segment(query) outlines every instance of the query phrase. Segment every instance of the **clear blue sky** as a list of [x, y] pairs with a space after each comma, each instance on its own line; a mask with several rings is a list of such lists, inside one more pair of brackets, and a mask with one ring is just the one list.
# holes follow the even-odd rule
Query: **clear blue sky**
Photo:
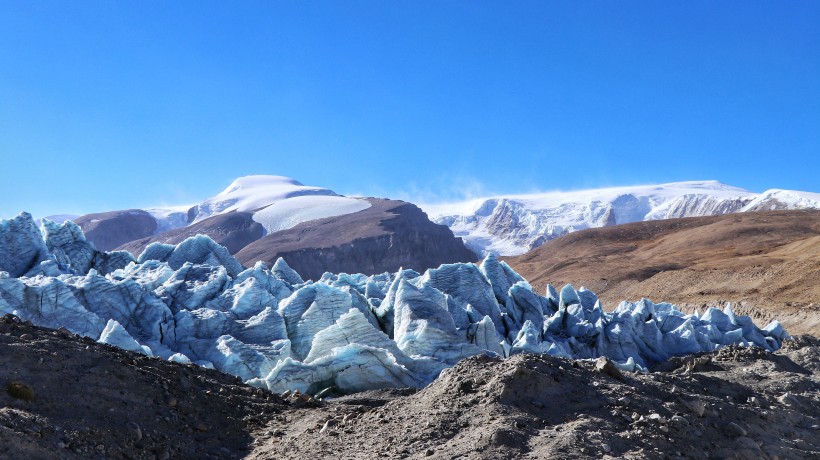
[[235, 177], [254, 173], [286, 175], [344, 193], [362, 193], [393, 197], [457, 199], [462, 192], [519, 192], [715, 178], [756, 192], [775, 187], [820, 192], [820, 1], [483, 2], [303, 1], [280, 2], [54, 1], [4, 0], [0, 5], [0, 217], [27, 210], [37, 215], [86, 212], [196, 201], [217, 193]]

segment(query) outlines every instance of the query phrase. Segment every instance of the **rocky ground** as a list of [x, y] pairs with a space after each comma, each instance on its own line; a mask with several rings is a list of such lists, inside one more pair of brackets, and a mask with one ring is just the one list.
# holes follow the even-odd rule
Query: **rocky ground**
[[253, 438], [252, 433], [264, 427], [270, 417], [291, 407], [278, 396], [245, 385], [235, 378], [217, 371], [173, 363], [126, 351], [71, 334], [64, 330], [51, 330], [19, 323], [7, 315], [0, 323], [0, 458], [17, 459], [99, 459], [240, 458], [248, 454]]
[[317, 401], [305, 395], [275, 395], [243, 385], [234, 378], [214, 371], [145, 357], [59, 331], [37, 328], [7, 317], [0, 320], [0, 458], [368, 458], [820, 458], [820, 340], [806, 335], [788, 342], [776, 354], [729, 346], [716, 353], [673, 359], [648, 374], [620, 374], [601, 362], [572, 361], [537, 355], [518, 355], [506, 360], [478, 356], [462, 361], [424, 389], [375, 391]]

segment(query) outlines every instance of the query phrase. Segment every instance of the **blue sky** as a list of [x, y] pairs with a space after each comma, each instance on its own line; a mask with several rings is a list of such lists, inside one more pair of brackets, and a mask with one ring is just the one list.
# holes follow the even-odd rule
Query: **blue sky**
[[820, 2], [699, 1], [639, 2], [424, 2], [296, 2], [112, 1], [40, 2], [5, 0], [0, 8], [0, 217], [27, 210], [36, 215], [75, 213], [197, 201], [221, 191], [235, 177], [254, 173], [286, 175], [340, 192], [445, 201], [476, 193], [505, 193], [706, 179], [715, 179], [758, 192], [773, 187], [820, 192]]

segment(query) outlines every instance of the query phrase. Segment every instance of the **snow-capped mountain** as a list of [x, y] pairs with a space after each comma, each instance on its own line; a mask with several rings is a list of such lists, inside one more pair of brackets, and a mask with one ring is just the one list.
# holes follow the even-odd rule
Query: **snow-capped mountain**
[[470, 249], [481, 255], [491, 252], [501, 255], [516, 255], [525, 253], [551, 239], [577, 230], [650, 220], [716, 215], [737, 212], [788, 209], [820, 208], [820, 194], [783, 190], [770, 190], [760, 194], [714, 181], [689, 181], [655, 185], [605, 188], [589, 190], [486, 197], [462, 202], [420, 206], [428, 213], [433, 221], [450, 227], [456, 236], [463, 238]]
[[139, 256], [151, 243], [178, 244], [194, 235], [207, 235], [248, 266], [260, 261], [272, 263], [280, 257], [287, 257], [287, 261], [307, 276], [317, 279], [327, 270], [374, 273], [395, 270], [401, 267], [421, 270], [445, 263], [475, 261], [477, 257], [445, 226], [435, 224], [415, 205], [401, 201], [375, 198], [345, 197], [325, 188], [304, 185], [289, 177], [256, 175], [238, 178], [220, 193], [193, 206], [121, 210], [87, 215], [74, 219], [90, 242], [100, 251], [125, 250]]
[[302, 222], [352, 213], [368, 208], [370, 204], [364, 199], [344, 197], [329, 189], [305, 185], [289, 177], [264, 175], [255, 175], [238, 178], [219, 194], [202, 202], [191, 209], [192, 223], [198, 222], [213, 216], [235, 211], [253, 213], [253, 220], [262, 224], [266, 231], [270, 233], [290, 228]]
[[220, 193], [193, 206], [182, 206], [170, 208], [156, 208], [146, 209], [158, 222], [157, 233], [182, 227], [205, 220], [211, 217], [232, 212], [245, 212], [253, 214], [253, 220], [262, 224], [266, 232], [270, 233], [291, 228], [303, 222], [347, 214], [367, 209], [370, 205], [368, 200], [344, 197], [329, 189], [305, 185], [289, 177], [270, 175], [252, 175], [238, 178]]
[[[358, 212], [371, 206], [366, 199], [344, 197], [329, 189], [305, 185], [289, 177], [266, 175], [254, 175], [238, 178], [220, 193], [197, 204], [116, 211], [91, 214], [83, 216], [65, 216], [59, 223], [69, 219], [77, 221], [95, 244], [99, 242], [94, 228], [103, 224], [106, 239], [111, 241], [104, 249], [111, 249], [129, 241], [191, 226], [213, 217], [235, 212], [246, 214], [251, 222], [258, 222], [263, 228], [263, 235], [292, 228], [300, 223]], [[119, 238], [115, 235], [125, 229], [129, 229], [128, 235]], [[133, 219], [141, 219], [140, 226], [134, 224]], [[140, 232], [133, 232], [138, 226]]]
[[[737, 212], [782, 209], [820, 208], [820, 194], [774, 189], [759, 194], [715, 181], [691, 181], [656, 185], [617, 187], [577, 191], [559, 191], [520, 195], [501, 195], [447, 204], [419, 205], [434, 222], [448, 226], [456, 236], [461, 237], [472, 251], [481, 256], [491, 252], [501, 255], [523, 254], [549, 240], [576, 230], [649, 220], [716, 215]], [[191, 232], [208, 234], [223, 244], [229, 244], [225, 235], [244, 232], [231, 248], [232, 253], [266, 235], [292, 229], [303, 223], [355, 214], [372, 207], [369, 199], [342, 196], [327, 188], [305, 185], [289, 177], [268, 175], [252, 175], [239, 178], [218, 194], [194, 205], [119, 211], [82, 216], [75, 220], [83, 229], [89, 239], [101, 249], [115, 249], [138, 239], [142, 243], [125, 248], [137, 252], [150, 242], [179, 243]]]

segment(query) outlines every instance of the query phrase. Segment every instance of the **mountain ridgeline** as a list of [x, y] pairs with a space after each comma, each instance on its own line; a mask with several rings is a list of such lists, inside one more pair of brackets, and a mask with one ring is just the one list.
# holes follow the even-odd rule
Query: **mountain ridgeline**
[[759, 194], [713, 181], [690, 181], [656, 185], [606, 188], [564, 192], [554, 192], [488, 197], [465, 202], [426, 206], [425, 209], [435, 222], [446, 225], [454, 231], [455, 235], [463, 238], [470, 249], [482, 255], [491, 252], [504, 256], [521, 255], [555, 238], [583, 229], [607, 227], [636, 222], [681, 218], [710, 216], [770, 210], [820, 209], [820, 194], [814, 193], [774, 189]]
[[86, 238], [100, 251], [125, 250], [138, 257], [150, 243], [177, 244], [195, 235], [206, 235], [225, 248], [243, 264], [250, 267], [260, 260], [272, 265], [279, 257], [284, 257], [301, 275], [309, 279], [319, 279], [325, 271], [373, 274], [407, 268], [422, 271], [445, 263], [472, 262], [479, 259], [446, 226], [433, 223], [422, 210], [413, 204], [397, 200], [345, 197], [327, 189], [305, 186], [291, 179], [277, 176], [249, 176], [236, 181], [218, 195], [182, 211], [153, 209], [145, 210], [134, 209], [85, 215], [74, 220], [86, 234]]
[[133, 209], [85, 215], [74, 219], [99, 251], [126, 250], [137, 256], [151, 243], [177, 244], [196, 234], [208, 235], [248, 267], [259, 261], [272, 262], [282, 256], [305, 277], [316, 279], [326, 271], [370, 274], [407, 268], [422, 270], [444, 263], [474, 261], [490, 253], [505, 256], [521, 255], [555, 238], [588, 228], [602, 228], [631, 223], [771, 210], [820, 209], [820, 194], [785, 190], [772, 190], [756, 193], [714, 181], [693, 181], [653, 185], [487, 197], [466, 202], [416, 206], [407, 202], [378, 198], [346, 197], [326, 188], [304, 185], [290, 178], [279, 176], [246, 176], [236, 180], [220, 193], [197, 204], [168, 208]]

